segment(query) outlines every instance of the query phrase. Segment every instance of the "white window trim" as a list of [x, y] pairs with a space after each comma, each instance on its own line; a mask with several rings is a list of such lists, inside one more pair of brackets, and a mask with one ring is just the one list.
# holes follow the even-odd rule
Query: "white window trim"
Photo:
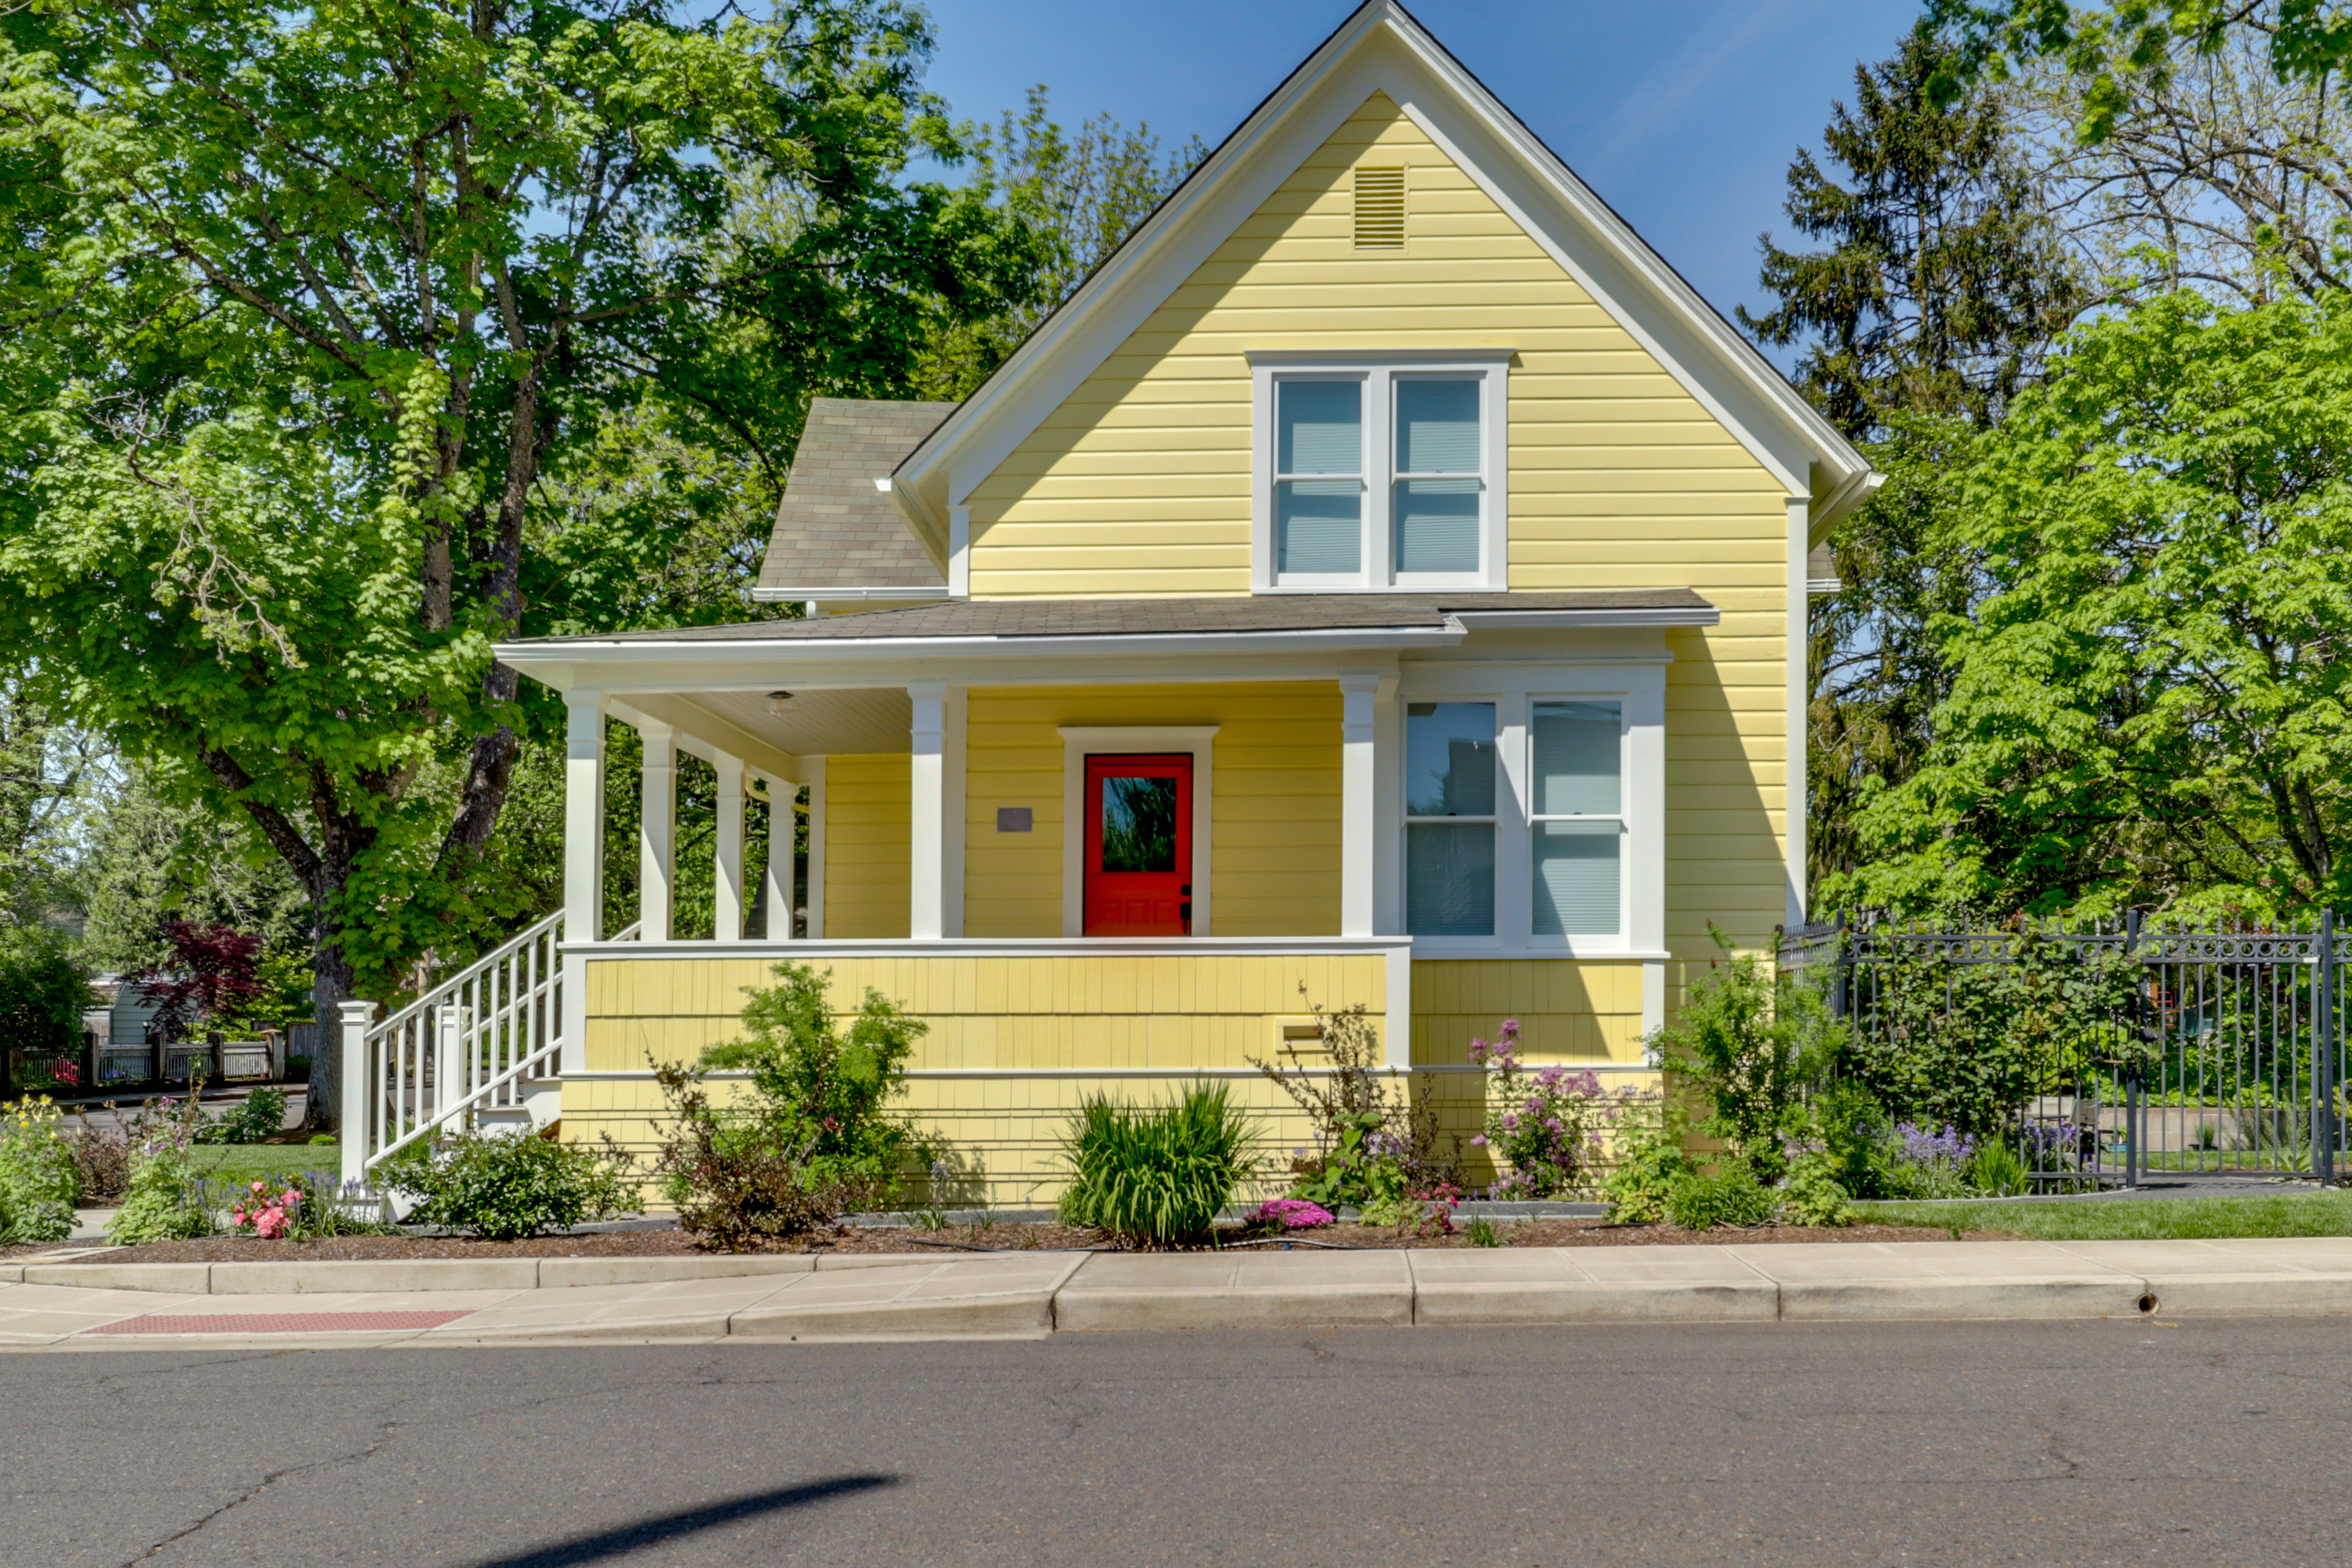
[[1065, 748], [1063, 780], [1063, 936], [1072, 938], [1083, 936], [1085, 848], [1085, 762], [1089, 754], [1189, 754], [1192, 760], [1192, 936], [1212, 935], [1211, 914], [1213, 740], [1221, 726], [1205, 726], [1059, 727]]
[[[1501, 770], [1497, 788], [1496, 931], [1489, 937], [1415, 936], [1417, 958], [1518, 956], [1664, 959], [1664, 674], [1667, 655], [1654, 662], [1534, 666], [1407, 666], [1399, 689], [1400, 729], [1393, 768], [1398, 799], [1406, 792], [1403, 704], [1417, 701], [1475, 701], [1495, 703]], [[1614, 936], [1538, 936], [1532, 931], [1531, 710], [1540, 700], [1616, 701], [1622, 728], [1622, 816], [1624, 830], [1620, 931]], [[1401, 810], [1389, 827], [1402, 876], [1404, 819]]]
[[[1249, 353], [1254, 389], [1253, 489], [1253, 590], [1259, 593], [1402, 592], [1444, 590], [1507, 590], [1509, 367], [1514, 349], [1428, 351]], [[1394, 442], [1391, 388], [1396, 378], [1446, 373], [1472, 375], [1482, 381], [1481, 570], [1465, 574], [1397, 574], [1391, 503]], [[1276, 381], [1290, 375], [1325, 379], [1359, 379], [1364, 384], [1364, 497], [1361, 571], [1352, 575], [1281, 576], [1276, 570], [1274, 489], [1276, 446]]]

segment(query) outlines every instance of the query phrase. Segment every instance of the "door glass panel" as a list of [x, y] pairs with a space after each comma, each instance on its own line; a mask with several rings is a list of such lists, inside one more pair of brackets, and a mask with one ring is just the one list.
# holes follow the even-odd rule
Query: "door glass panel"
[[1491, 816], [1495, 812], [1496, 747], [1493, 703], [1416, 702], [1408, 704], [1406, 814], [1412, 816]]
[[1490, 823], [1416, 822], [1407, 826], [1407, 931], [1415, 935], [1492, 935], [1494, 929], [1495, 876], [1495, 826]]
[[1617, 703], [1553, 701], [1535, 703], [1532, 715], [1535, 815], [1615, 815], [1622, 809], [1622, 755], [1620, 713]]
[[1532, 827], [1534, 882], [1533, 931], [1539, 935], [1613, 935], [1620, 930], [1621, 826], [1613, 822], [1543, 822]]
[[1176, 779], [1160, 777], [1105, 777], [1102, 782], [1101, 870], [1107, 873], [1176, 871], [1176, 821], [1179, 794]]

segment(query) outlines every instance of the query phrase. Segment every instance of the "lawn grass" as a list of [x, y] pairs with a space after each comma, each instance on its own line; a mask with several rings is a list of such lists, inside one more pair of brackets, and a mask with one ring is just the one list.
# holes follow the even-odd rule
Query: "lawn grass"
[[2352, 1191], [2264, 1195], [2162, 1199], [2108, 1199], [2069, 1202], [1864, 1203], [1853, 1205], [1857, 1222], [2001, 1231], [2040, 1240], [2187, 1239], [2352, 1235]]
[[330, 1145], [247, 1144], [241, 1145], [198, 1144], [189, 1151], [195, 1171], [215, 1180], [247, 1180], [295, 1175], [316, 1171], [340, 1172], [341, 1150]]

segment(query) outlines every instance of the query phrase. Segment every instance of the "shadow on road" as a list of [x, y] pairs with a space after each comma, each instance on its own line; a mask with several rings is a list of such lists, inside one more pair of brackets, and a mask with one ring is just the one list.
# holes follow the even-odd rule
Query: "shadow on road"
[[796, 1486], [750, 1494], [562, 1542], [520, 1554], [481, 1559], [476, 1568], [567, 1568], [618, 1556], [651, 1545], [747, 1519], [823, 1502], [898, 1484], [899, 1478], [887, 1475], [866, 1474], [837, 1477]]

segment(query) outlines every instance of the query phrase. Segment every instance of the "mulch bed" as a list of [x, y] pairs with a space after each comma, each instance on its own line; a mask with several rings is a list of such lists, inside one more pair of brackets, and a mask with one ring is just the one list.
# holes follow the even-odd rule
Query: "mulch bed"
[[[648, 1228], [506, 1241], [419, 1236], [360, 1236], [299, 1243], [226, 1237], [106, 1248], [69, 1261], [88, 1263], [279, 1261], [671, 1256], [709, 1256], [710, 1251], [679, 1230]], [[1834, 1229], [1778, 1226], [1692, 1232], [1667, 1226], [1613, 1226], [1591, 1219], [1543, 1219], [1502, 1224], [1498, 1228], [1507, 1247], [1614, 1247], [1693, 1244], [1910, 1242], [1948, 1239], [1948, 1230], [1933, 1227], [1861, 1226]], [[1007, 1223], [986, 1227], [953, 1226], [938, 1232], [900, 1227], [849, 1227], [772, 1251], [951, 1256], [961, 1250], [1059, 1250], [1110, 1247], [1100, 1234], [1047, 1224]], [[1254, 1250], [1311, 1247], [1381, 1249], [1468, 1247], [1464, 1229], [1446, 1237], [1413, 1237], [1379, 1227], [1333, 1226], [1263, 1239]], [[2005, 1232], [1969, 1232], [1970, 1239], [2005, 1238]], [[49, 1247], [7, 1248], [10, 1253], [53, 1250]]]

